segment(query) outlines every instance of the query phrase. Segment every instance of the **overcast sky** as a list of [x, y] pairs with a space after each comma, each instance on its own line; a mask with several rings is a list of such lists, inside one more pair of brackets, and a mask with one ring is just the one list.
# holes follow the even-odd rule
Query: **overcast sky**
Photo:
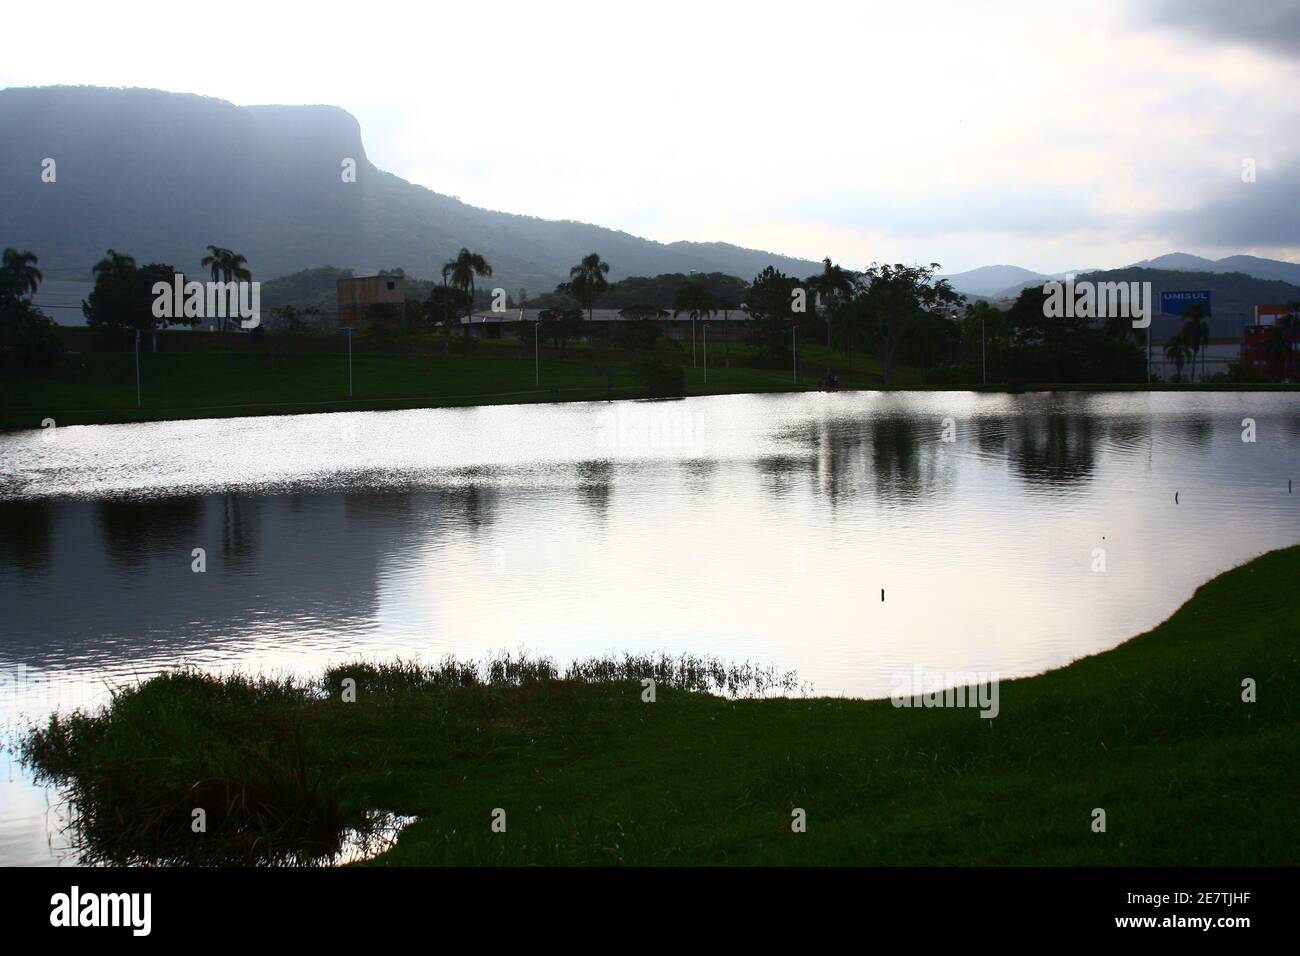
[[[1175, 250], [1217, 257], [1240, 252], [1300, 260], [1300, 0], [1089, 2], [820, 2], [542, 2], [269, 4], [229, 0], [219, 6], [144, 2], [10, 5], [0, 86], [75, 84], [148, 87], [220, 97], [238, 104], [334, 103], [358, 117], [371, 161], [405, 178], [486, 208], [598, 223], [660, 240], [717, 240], [861, 267], [874, 260], [939, 261], [947, 272], [1010, 262], [1043, 271], [1113, 266]], [[1242, 182], [1246, 160], [1254, 162], [1255, 182]]]

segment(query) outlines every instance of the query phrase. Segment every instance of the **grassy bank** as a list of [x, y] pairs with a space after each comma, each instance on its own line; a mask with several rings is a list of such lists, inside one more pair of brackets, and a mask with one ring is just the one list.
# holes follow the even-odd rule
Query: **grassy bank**
[[[332, 671], [317, 686], [172, 675], [119, 694], [107, 713], [53, 723], [28, 739], [27, 757], [48, 775], [75, 784], [80, 814], [112, 857], [147, 844], [174, 858], [195, 858], [222, 843], [235, 856], [254, 845], [294, 846], [376, 809], [419, 818], [375, 864], [478, 863], [643, 864], [1295, 864], [1300, 861], [1300, 617], [1294, 608], [1300, 546], [1263, 556], [1204, 585], [1169, 621], [1117, 648], [1040, 677], [1001, 682], [999, 717], [983, 720], [974, 709], [898, 709], [888, 702], [807, 698], [733, 699], [700, 689], [747, 691], [790, 684], [782, 675], [661, 661], [656, 702], [643, 702], [640, 678], [655, 662], [590, 663], [568, 676], [508, 661], [492, 669], [351, 666]], [[192, 835], [188, 825], [196, 805], [209, 811], [209, 834]], [[791, 833], [792, 809], [807, 811], [807, 833]], [[1244, 678], [1257, 681], [1258, 703], [1242, 702]], [[1091, 830], [1094, 807], [1107, 813], [1106, 833]], [[490, 829], [495, 808], [506, 811], [507, 832]], [[355, 703], [342, 700], [349, 677], [358, 683]]]
[[[516, 343], [481, 343], [469, 355], [359, 351], [352, 356], [352, 397], [348, 393], [347, 353], [205, 352], [144, 352], [141, 357], [141, 407], [136, 407], [135, 358], [130, 352], [89, 352], [73, 354], [56, 375], [0, 383], [0, 428], [36, 428], [48, 417], [60, 425], [312, 412], [643, 397], [645, 390], [628, 371], [629, 355], [603, 356], [583, 347], [572, 347], [564, 358], [553, 350], [543, 352], [538, 386], [531, 351], [525, 356]], [[685, 364], [687, 395], [780, 391], [807, 387], [824, 373], [824, 367], [809, 368], [796, 386], [789, 371], [733, 364], [733, 368], [710, 367], [706, 383], [703, 368], [691, 368], [688, 355], [667, 356]], [[841, 375], [845, 387], [865, 387], [880, 378], [877, 369], [861, 368], [857, 373]], [[912, 381], [905, 373], [899, 382]]]
[[[602, 356], [583, 346], [573, 346], [564, 359], [554, 350], [542, 352], [539, 387], [535, 382], [532, 358], [511, 342], [486, 342], [467, 354], [356, 351], [353, 358], [351, 399], [348, 395], [348, 369], [346, 352], [206, 351], [146, 352], [141, 355], [141, 407], [136, 404], [134, 356], [128, 352], [75, 352], [55, 375], [0, 382], [0, 429], [38, 428], [46, 418], [68, 425], [339, 411], [640, 398], [646, 391], [629, 373], [628, 355]], [[686, 395], [780, 392], [815, 389], [829, 364], [844, 389], [882, 389], [883, 376], [878, 361], [856, 355], [851, 370], [846, 354], [811, 345], [801, 350], [800, 382], [795, 383], [790, 369], [759, 368], [746, 346], [733, 346], [733, 367], [719, 367], [720, 357], [711, 351], [707, 382], [703, 368], [691, 368], [688, 355], [668, 356], [685, 364]], [[1295, 390], [1297, 385], [1155, 385], [1158, 390]], [[1131, 391], [1141, 385], [1029, 385], [1026, 390]], [[918, 370], [896, 369], [894, 388], [925, 388]], [[979, 390], [979, 385], [933, 385], [936, 390]], [[1001, 383], [984, 390], [1003, 391]]]

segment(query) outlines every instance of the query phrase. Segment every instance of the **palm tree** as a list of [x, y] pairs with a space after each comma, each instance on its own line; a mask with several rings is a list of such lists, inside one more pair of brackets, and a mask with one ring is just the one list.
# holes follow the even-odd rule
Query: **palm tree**
[[605, 277], [609, 271], [609, 265], [601, 259], [598, 253], [593, 252], [582, 259], [580, 263], [570, 269], [570, 281], [566, 284], [568, 293], [578, 299], [588, 314], [588, 321], [591, 321], [595, 301], [608, 287], [608, 282]]
[[110, 248], [107, 252], [105, 257], [95, 264], [92, 271], [97, 276], [120, 276], [133, 271], [137, 268], [134, 258]]
[[1201, 380], [1204, 381], [1204, 347], [1208, 344], [1209, 334], [1209, 326], [1206, 320], [1204, 307], [1199, 303], [1193, 303], [1187, 307], [1183, 314], [1184, 325], [1182, 333], [1187, 347], [1190, 351], [1194, 369], [1197, 355], [1200, 354], [1202, 358], [1202, 371]]
[[209, 244], [207, 248], [209, 254], [201, 260], [201, 267], [209, 269], [213, 282], [222, 281], [227, 272], [226, 264], [232, 251]]
[[683, 314], [688, 314], [691, 320], [692, 342], [692, 366], [696, 366], [695, 345], [695, 322], [716, 314], [718, 307], [717, 299], [703, 282], [693, 279], [681, 284], [674, 298], [673, 318]]
[[840, 266], [834, 264], [828, 256], [823, 261], [823, 272], [808, 279], [807, 284], [818, 296], [825, 315], [827, 338], [827, 358], [826, 373], [829, 380], [831, 373], [832, 319], [839, 310], [852, 296], [856, 278], [854, 274]]
[[442, 275], [445, 282], [467, 294], [467, 320], [464, 331], [466, 337], [470, 336], [470, 320], [472, 318], [476, 276], [491, 276], [493, 272], [492, 268], [481, 254], [472, 252], [463, 247], [455, 258], [447, 261], [442, 268]]
[[20, 252], [13, 248], [6, 248], [3, 253], [2, 265], [0, 265], [0, 274], [14, 282], [20, 296], [26, 294], [33, 296], [44, 276], [34, 265], [38, 260], [36, 255], [28, 250]]
[[1191, 351], [1186, 339], [1186, 328], [1168, 340], [1164, 347], [1164, 354], [1166, 358], [1174, 363], [1176, 368], [1176, 376], [1181, 382], [1181, 373]]
[[1288, 335], [1286, 325], [1282, 323], [1277, 323], [1273, 327], [1264, 344], [1266, 367], [1271, 370], [1276, 370], [1279, 378], [1285, 378], [1288, 367], [1292, 344]]
[[726, 368], [730, 368], [729, 342], [728, 329], [729, 312], [739, 308], [739, 304], [729, 296], [724, 296], [717, 299], [716, 306], [717, 310], [722, 311], [724, 316], [723, 325], [724, 355], [724, 364]]
[[[250, 281], [251, 273], [246, 266], [247, 261], [245, 257], [225, 248], [209, 245], [208, 250], [209, 254], [201, 260], [201, 267], [209, 269], [213, 282]], [[227, 318], [223, 315], [220, 319], [220, 327], [224, 332]]]

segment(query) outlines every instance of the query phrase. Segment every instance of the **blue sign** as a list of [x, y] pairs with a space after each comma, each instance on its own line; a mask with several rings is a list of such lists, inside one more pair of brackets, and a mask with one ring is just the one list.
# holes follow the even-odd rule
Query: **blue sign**
[[1183, 315], [1190, 305], [1201, 305], [1206, 316], [1211, 315], [1211, 291], [1170, 291], [1161, 293], [1160, 300], [1160, 315]]

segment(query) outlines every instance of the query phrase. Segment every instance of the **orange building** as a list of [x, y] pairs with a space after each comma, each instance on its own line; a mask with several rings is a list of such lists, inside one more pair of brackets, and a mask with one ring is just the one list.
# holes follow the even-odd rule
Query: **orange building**
[[[1293, 320], [1296, 312], [1291, 305], [1259, 305], [1255, 311], [1255, 323], [1244, 327], [1243, 350], [1243, 359], [1246, 364], [1259, 370], [1273, 378], [1295, 380], [1300, 377], [1300, 324]], [[1279, 356], [1275, 346], [1270, 347], [1270, 342], [1277, 340], [1278, 329], [1292, 345], [1284, 361]]]
[[337, 280], [338, 319], [340, 327], [351, 327], [360, 332], [365, 328], [368, 308], [381, 304], [403, 305], [405, 301], [405, 277], [401, 275], [369, 275]]

